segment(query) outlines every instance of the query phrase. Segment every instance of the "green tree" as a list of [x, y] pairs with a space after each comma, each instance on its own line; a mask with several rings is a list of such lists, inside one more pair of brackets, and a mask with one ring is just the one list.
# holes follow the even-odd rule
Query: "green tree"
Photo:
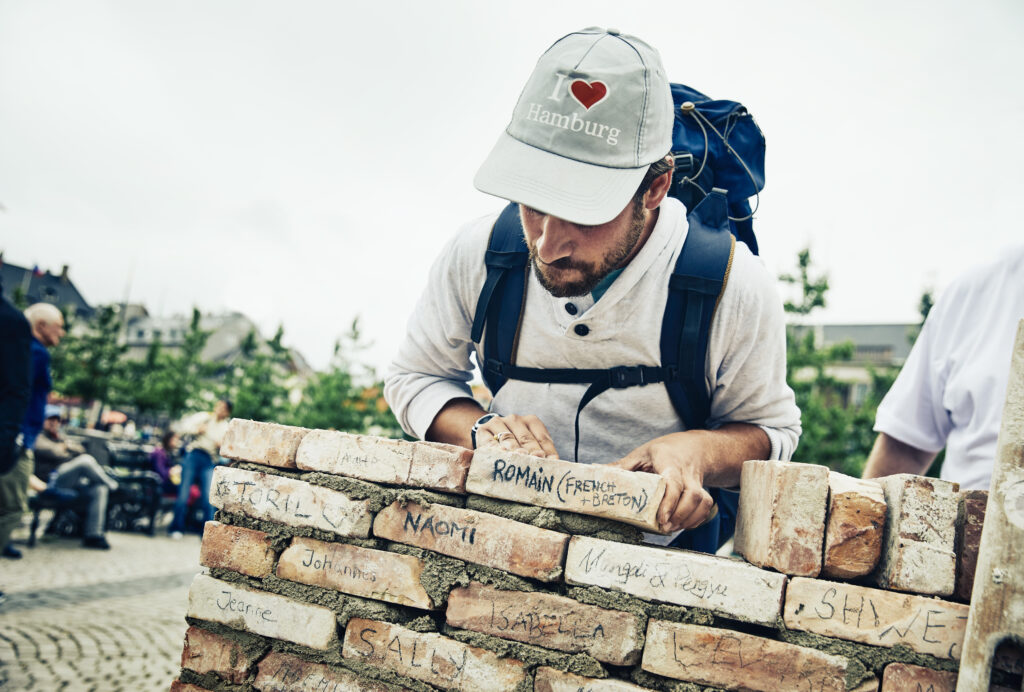
[[327, 372], [316, 374], [303, 390], [303, 396], [293, 415], [294, 424], [310, 428], [333, 429], [351, 432], [363, 432], [392, 437], [402, 437], [402, 432], [396, 419], [383, 398], [383, 383], [377, 376], [373, 368], [358, 364], [358, 357], [369, 345], [362, 340], [357, 317], [348, 330], [335, 345], [331, 365]]
[[796, 272], [780, 275], [780, 281], [797, 289], [798, 299], [785, 301], [785, 310], [791, 317], [791, 323], [787, 328], [787, 380], [794, 391], [801, 414], [802, 433], [794, 461], [823, 464], [848, 475], [859, 476], [874, 440], [872, 428], [878, 403], [891, 384], [896, 372], [891, 368], [867, 368], [871, 381], [867, 398], [862, 403], [847, 405], [849, 385], [832, 375], [830, 366], [853, 359], [854, 345], [849, 342], [819, 347], [813, 329], [800, 323], [815, 310], [826, 306], [828, 275], [815, 271], [809, 249], [804, 249], [798, 255]]
[[267, 422], [280, 422], [287, 417], [289, 409], [288, 389], [284, 383], [291, 366], [291, 359], [287, 348], [283, 346], [283, 328], [279, 327], [273, 338], [265, 341], [253, 329], [246, 335], [240, 347], [240, 357], [225, 373], [221, 388], [222, 396], [231, 399], [234, 405], [233, 416]]
[[80, 330], [72, 330], [74, 320], [69, 317], [68, 333], [59, 345], [53, 349], [51, 364], [54, 381], [54, 389], [65, 396], [79, 397], [85, 401], [99, 404], [97, 411], [102, 409], [103, 404], [110, 403], [110, 395], [116, 392], [116, 384], [124, 377], [124, 365], [121, 359], [127, 347], [118, 342], [122, 323], [114, 306], [102, 306], [97, 309], [92, 320]]

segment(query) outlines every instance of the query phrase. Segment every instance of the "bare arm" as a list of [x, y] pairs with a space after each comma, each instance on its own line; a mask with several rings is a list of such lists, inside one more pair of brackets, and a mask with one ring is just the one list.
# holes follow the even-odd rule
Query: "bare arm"
[[922, 450], [902, 442], [884, 433], [880, 433], [877, 437], [867, 461], [862, 477], [870, 479], [903, 473], [920, 474], [926, 473], [938, 453]]
[[771, 443], [766, 433], [758, 426], [745, 423], [730, 423], [714, 430], [695, 430], [671, 434], [657, 438], [641, 446], [614, 464], [621, 468], [660, 474], [667, 482], [666, 493], [658, 512], [658, 520], [663, 532], [694, 528], [705, 522], [710, 516], [714, 502], [704, 487], [738, 487], [743, 462], [750, 459], [766, 459], [771, 451]]

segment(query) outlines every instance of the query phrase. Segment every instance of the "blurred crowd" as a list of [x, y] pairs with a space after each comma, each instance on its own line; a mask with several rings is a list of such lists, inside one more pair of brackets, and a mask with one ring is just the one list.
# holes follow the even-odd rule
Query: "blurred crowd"
[[[211, 410], [192, 414], [163, 428], [147, 424], [140, 428], [122, 412], [108, 412], [91, 425], [84, 425], [84, 415], [52, 400], [51, 349], [57, 346], [65, 335], [63, 314], [55, 306], [38, 302], [20, 313], [0, 295], [0, 549], [4, 558], [19, 559], [22, 551], [10, 541], [12, 532], [20, 526], [27, 512], [53, 511], [46, 533], [80, 538], [83, 548], [110, 550], [106, 534], [112, 510], [119, 502], [134, 508], [145, 503], [152, 534], [161, 515], [172, 514], [168, 533], [178, 539], [187, 531], [201, 532], [203, 523], [213, 518], [209, 495], [214, 467], [223, 461], [218, 452], [232, 412], [230, 400], [216, 401]], [[34, 544], [35, 525], [28, 544]]]

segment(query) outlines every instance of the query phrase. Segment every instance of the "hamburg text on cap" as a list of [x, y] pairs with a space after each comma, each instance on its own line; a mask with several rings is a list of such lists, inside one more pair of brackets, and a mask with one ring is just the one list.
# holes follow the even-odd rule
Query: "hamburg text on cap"
[[542, 55], [520, 97], [509, 124], [476, 176], [475, 185], [482, 191], [583, 225], [606, 223], [623, 210], [638, 187], [649, 165], [666, 155], [671, 147], [673, 109], [670, 88], [657, 52], [640, 39], [612, 30], [592, 28], [564, 36]]

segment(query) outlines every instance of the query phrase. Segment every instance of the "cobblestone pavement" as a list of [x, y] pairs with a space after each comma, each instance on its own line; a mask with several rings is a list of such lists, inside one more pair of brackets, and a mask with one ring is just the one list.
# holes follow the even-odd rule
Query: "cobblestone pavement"
[[178, 673], [184, 634], [188, 585], [199, 570], [199, 537], [190, 535], [176, 542], [161, 534], [155, 537], [126, 533], [108, 533], [111, 551], [84, 550], [77, 539], [42, 537], [35, 548], [26, 547], [27, 529], [15, 533], [16, 546], [25, 554], [21, 560], [0, 559], [0, 588], [8, 597], [0, 607], [0, 691], [105, 690], [131, 692], [166, 691]]

